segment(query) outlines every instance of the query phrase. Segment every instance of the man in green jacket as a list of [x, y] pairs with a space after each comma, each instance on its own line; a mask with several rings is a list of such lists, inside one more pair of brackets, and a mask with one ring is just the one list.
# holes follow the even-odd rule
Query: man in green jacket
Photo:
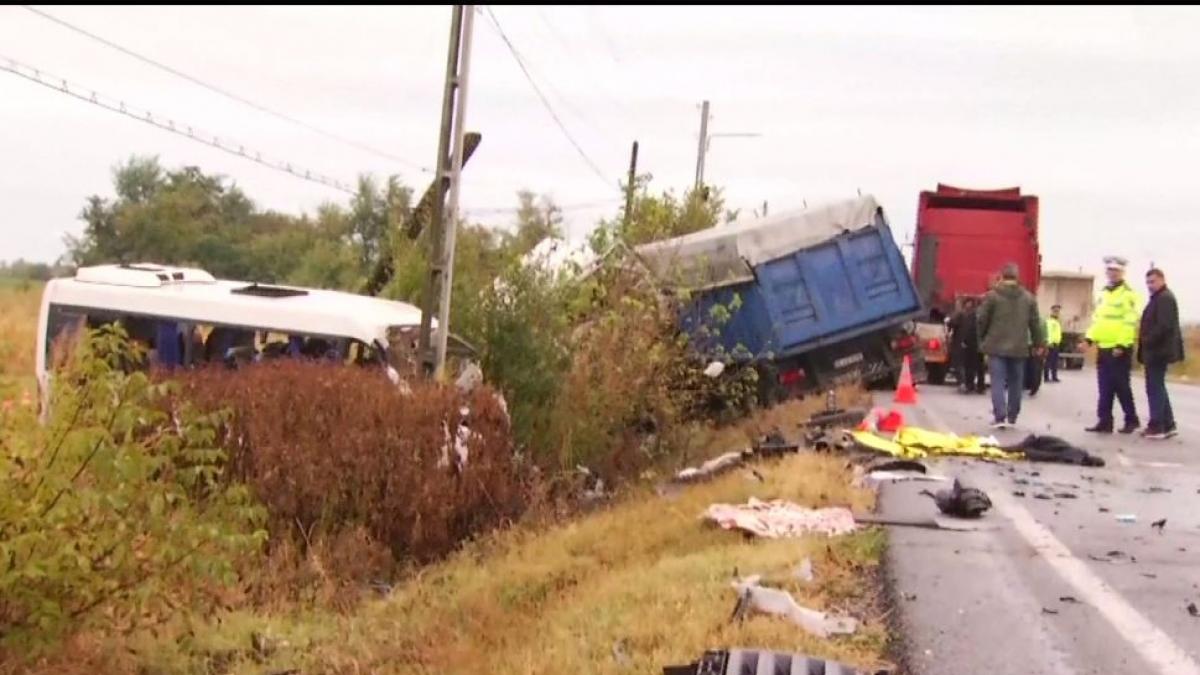
[[1018, 281], [1019, 271], [1015, 264], [1009, 264], [1001, 271], [1001, 279], [987, 295], [978, 313], [979, 331], [982, 352], [988, 356], [994, 421], [992, 427], [1000, 430], [1014, 425], [1020, 413], [1025, 363], [1032, 353], [1039, 355], [1044, 351], [1045, 337], [1036, 300], [1030, 292], [1020, 286]]

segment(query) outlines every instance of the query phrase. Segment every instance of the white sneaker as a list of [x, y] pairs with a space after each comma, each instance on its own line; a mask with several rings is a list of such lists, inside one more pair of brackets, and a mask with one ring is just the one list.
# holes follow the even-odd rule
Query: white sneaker
[[1004, 421], [994, 421], [990, 426], [991, 429], [998, 430], [1002, 430], [1007, 429], [1012, 427], [1008, 422]]

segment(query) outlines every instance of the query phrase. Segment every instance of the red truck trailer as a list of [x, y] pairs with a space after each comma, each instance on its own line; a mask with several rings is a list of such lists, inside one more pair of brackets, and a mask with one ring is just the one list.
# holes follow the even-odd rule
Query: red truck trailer
[[[1033, 294], [1039, 289], [1041, 262], [1038, 241], [1038, 197], [1021, 194], [1019, 187], [996, 190], [973, 190], [938, 184], [936, 191], [922, 191], [919, 198], [912, 272], [922, 302], [929, 312], [929, 322], [939, 324], [952, 315], [963, 298], [984, 295], [1003, 266], [1009, 262], [1019, 266], [1021, 284]], [[936, 342], [943, 349], [935, 350], [925, 344], [928, 382], [939, 384], [950, 369], [950, 354], [947, 340], [934, 336], [928, 342]]]

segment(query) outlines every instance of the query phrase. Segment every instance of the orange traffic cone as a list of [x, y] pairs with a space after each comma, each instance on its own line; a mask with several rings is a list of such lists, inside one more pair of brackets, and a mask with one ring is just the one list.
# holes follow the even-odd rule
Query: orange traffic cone
[[905, 355], [894, 399], [895, 403], [913, 405], [917, 404], [917, 395], [911, 372], [910, 357]]

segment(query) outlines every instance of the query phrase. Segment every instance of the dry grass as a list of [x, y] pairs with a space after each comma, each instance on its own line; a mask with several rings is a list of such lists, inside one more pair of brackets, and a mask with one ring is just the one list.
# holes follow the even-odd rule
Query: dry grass
[[[488, 674], [658, 672], [663, 664], [688, 662], [710, 647], [749, 646], [795, 651], [865, 665], [880, 662], [888, 636], [873, 582], [884, 544], [883, 532], [875, 530], [831, 540], [747, 541], [737, 534], [704, 526], [697, 517], [710, 502], [780, 497], [808, 506], [848, 505], [861, 510], [871, 507], [871, 494], [850, 488], [842, 462], [830, 457], [797, 456], [760, 468], [766, 483], [751, 480], [743, 470], [663, 498], [646, 489], [624, 497], [614, 507], [569, 523], [528, 524], [475, 541], [445, 562], [421, 569], [397, 586], [388, 599], [371, 601], [349, 615], [292, 607], [271, 613], [238, 611], [159, 633], [99, 638], [83, 635], [34, 673], [263, 673], [299, 668], [304, 673], [472, 673]], [[735, 597], [729, 585], [734, 569], [778, 580], [805, 606], [853, 614], [865, 620], [858, 634], [824, 642], [781, 620], [761, 616], [735, 626], [728, 621]], [[33, 386], [33, 349], [40, 287], [0, 286], [0, 399]], [[747, 444], [775, 426], [793, 436], [796, 424], [822, 401], [788, 403], [737, 426], [696, 430], [688, 464]], [[813, 559], [818, 581], [809, 587], [791, 578], [788, 571], [806, 556]], [[268, 653], [255, 653], [251, 634], [267, 635]], [[0, 673], [31, 672], [9, 660]]]
[[[872, 495], [850, 488], [844, 466], [837, 458], [803, 455], [760, 467], [766, 483], [758, 483], [741, 470], [666, 498], [647, 490], [627, 496], [613, 507], [572, 522], [550, 526], [529, 524], [473, 542], [446, 562], [425, 568], [397, 586], [389, 599], [370, 602], [351, 615], [295, 611], [268, 616], [236, 612], [194, 629], [193, 636], [182, 640], [144, 637], [107, 651], [113, 656], [91, 665], [108, 671], [260, 673], [298, 668], [305, 673], [479, 673], [488, 675], [656, 672], [665, 664], [688, 662], [710, 647], [751, 646], [789, 650], [866, 665], [880, 662], [887, 636], [873, 580], [884, 543], [882, 532], [870, 531], [838, 539], [810, 538], [780, 541], [748, 541], [738, 534], [707, 527], [697, 517], [709, 503], [780, 497], [808, 506], [841, 505], [870, 509]], [[805, 606], [854, 614], [866, 621], [857, 635], [825, 641], [816, 639], [780, 619], [759, 616], [737, 626], [728, 621], [736, 597], [729, 585], [735, 567], [743, 574], [760, 573], [779, 581]], [[747, 441], [758, 428], [778, 426], [790, 432], [812, 406], [792, 403], [713, 438], [709, 451], [729, 449], [723, 443]], [[267, 658], [254, 659], [250, 644], [253, 631], [287, 643]], [[813, 561], [818, 581], [809, 587], [791, 578], [789, 570], [808, 555]]]
[[34, 346], [36, 338], [38, 312], [41, 298], [41, 284], [0, 280], [0, 400], [19, 398], [22, 392], [33, 393], [36, 388], [34, 377]]

